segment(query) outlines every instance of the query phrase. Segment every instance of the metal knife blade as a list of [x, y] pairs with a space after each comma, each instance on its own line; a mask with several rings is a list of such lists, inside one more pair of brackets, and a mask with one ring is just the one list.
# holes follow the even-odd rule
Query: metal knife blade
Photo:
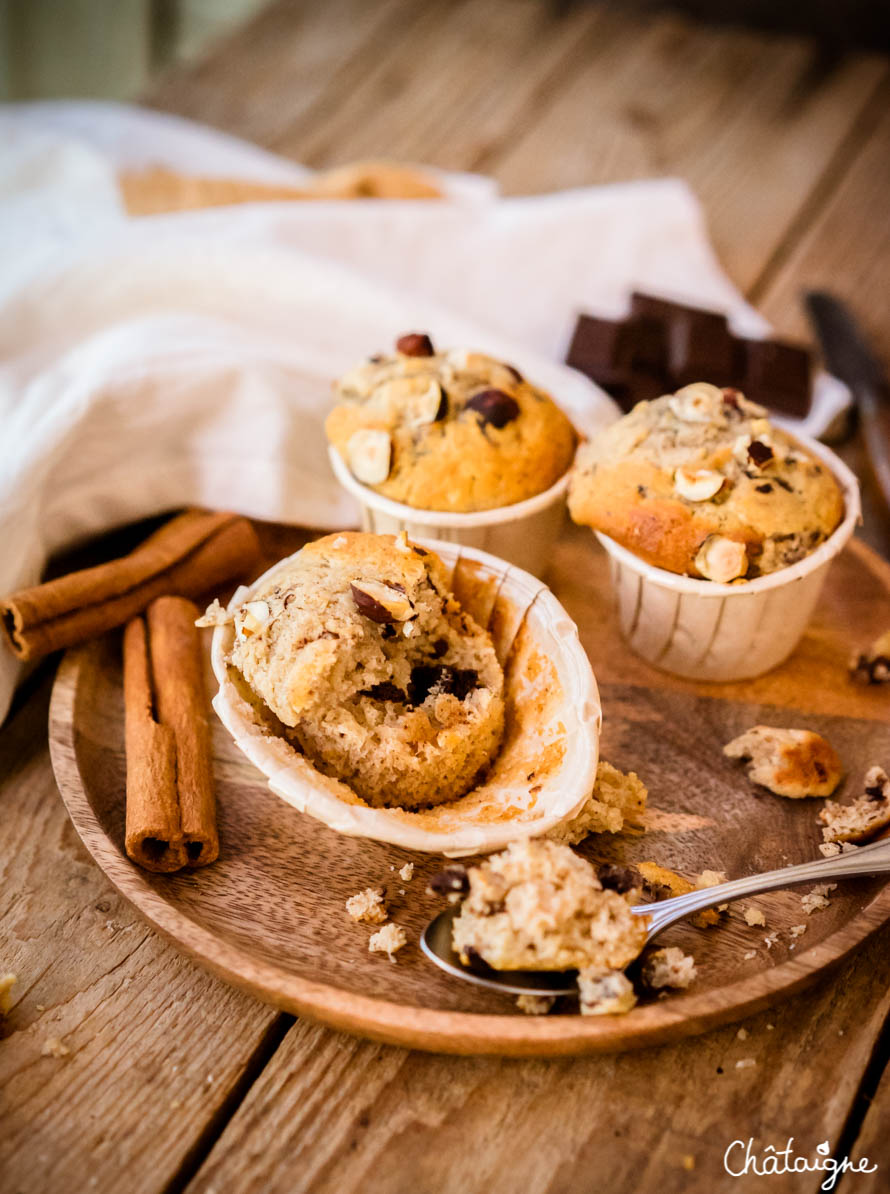
[[811, 291], [805, 295], [806, 308], [823, 352], [828, 369], [850, 387], [858, 410], [867, 453], [886, 505], [890, 508], [890, 385], [880, 362], [868, 345], [853, 315], [842, 301], [827, 292]]

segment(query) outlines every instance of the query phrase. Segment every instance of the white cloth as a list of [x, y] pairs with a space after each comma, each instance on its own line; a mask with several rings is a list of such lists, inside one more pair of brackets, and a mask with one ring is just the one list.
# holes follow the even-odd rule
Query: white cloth
[[[489, 179], [440, 174], [448, 201], [268, 203], [129, 220], [114, 185], [117, 168], [163, 164], [187, 173], [297, 182], [306, 171], [242, 142], [175, 118], [118, 105], [71, 102], [6, 106], [0, 115], [0, 592], [36, 582], [50, 552], [127, 520], [189, 504], [234, 509], [255, 516], [331, 529], [354, 522], [354, 508], [329, 474], [322, 427], [332, 377], [406, 330], [425, 330], [441, 345], [469, 345], [503, 356], [554, 393], [583, 431], [591, 432], [615, 415], [613, 405], [591, 382], [560, 364], [578, 311], [619, 315], [634, 287], [724, 309], [740, 333], [762, 335], [768, 326], [739, 296], [713, 258], [698, 204], [683, 182], [669, 180], [585, 189], [545, 197], [501, 199]], [[843, 404], [846, 394], [833, 379], [822, 379], [812, 430]], [[9, 651], [0, 653], [0, 720], [8, 708], [18, 669]]]

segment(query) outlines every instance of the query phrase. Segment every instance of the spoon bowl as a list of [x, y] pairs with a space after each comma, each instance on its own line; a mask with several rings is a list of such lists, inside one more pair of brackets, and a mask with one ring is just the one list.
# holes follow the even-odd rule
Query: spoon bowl
[[[647, 944], [667, 928], [690, 915], [722, 903], [808, 882], [819, 882], [830, 879], [871, 875], [890, 872], [890, 836], [839, 856], [821, 859], [727, 882], [654, 903], [634, 906], [632, 912], [648, 917]], [[497, 971], [479, 959], [465, 965], [453, 948], [452, 925], [461, 907], [454, 904], [428, 923], [421, 937], [420, 944], [422, 951], [434, 964], [454, 977], [486, 988], [499, 990], [507, 994], [550, 996], [578, 994], [577, 971]]]

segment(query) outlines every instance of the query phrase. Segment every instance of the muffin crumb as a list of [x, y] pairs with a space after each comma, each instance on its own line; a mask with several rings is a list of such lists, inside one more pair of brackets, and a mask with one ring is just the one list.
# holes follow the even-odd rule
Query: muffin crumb
[[869, 840], [890, 824], [890, 779], [881, 766], [872, 766], [867, 773], [864, 782], [864, 793], [850, 804], [844, 805], [828, 800], [819, 815], [819, 820], [824, 824], [823, 837], [829, 843], [861, 842]]
[[[644, 892], [655, 901], [687, 894], [696, 889], [696, 884], [678, 873], [651, 861], [646, 861], [635, 864], [642, 877]], [[709, 908], [696, 913], [690, 918], [690, 922], [698, 927], [712, 927], [720, 924], [721, 920], [718, 909]]]
[[72, 1050], [58, 1037], [50, 1037], [45, 1040], [41, 1047], [41, 1055], [58, 1059], [62, 1059], [68, 1056]]
[[811, 731], [757, 725], [728, 743], [722, 751], [729, 758], [747, 760], [747, 774], [749, 779], [777, 795], [792, 799], [828, 796], [835, 790], [842, 776], [842, 765], [833, 747], [820, 735]]
[[12, 1004], [12, 989], [18, 980], [17, 974], [10, 972], [0, 974], [0, 1016], [7, 1016], [11, 1010]]
[[549, 1013], [555, 1003], [555, 997], [534, 995], [535, 994], [525, 994], [517, 997], [516, 1003], [519, 1010], [528, 1015], [545, 1015]]
[[759, 909], [749, 905], [744, 911], [744, 918], [747, 924], [752, 927], [766, 925], [766, 919], [764, 913]]
[[368, 945], [369, 952], [377, 952], [386, 953], [391, 963], [396, 963], [395, 953], [404, 947], [407, 943], [407, 936], [404, 929], [393, 922], [388, 922], [370, 937]]
[[408, 862], [401, 867], [398, 872], [400, 879], [404, 882], [410, 882], [414, 874], [415, 864], [412, 862]]
[[690, 986], [697, 976], [697, 970], [694, 959], [676, 946], [653, 950], [644, 956], [641, 972], [641, 979], [644, 985], [652, 990], [660, 990], [664, 988], [684, 989]]
[[580, 810], [570, 819], [554, 826], [545, 836], [550, 840], [568, 845], [575, 845], [592, 833], [620, 833], [627, 822], [637, 821], [645, 808], [648, 794], [646, 788], [634, 772], [624, 773], [602, 759], [598, 764], [594, 789]]
[[468, 893], [453, 924], [453, 945], [465, 964], [477, 957], [497, 969], [567, 970], [594, 967], [620, 971], [638, 956], [646, 941], [646, 918], [632, 912], [626, 898], [614, 890], [604, 888], [591, 864], [567, 847], [542, 838], [513, 841], [504, 851], [487, 858], [467, 871]]
[[386, 921], [388, 913], [384, 898], [384, 892], [382, 888], [374, 888], [368, 887], [348, 898], [345, 905], [347, 912], [352, 919], [358, 922], [374, 923], [381, 924]]
[[807, 893], [801, 897], [801, 905], [808, 916], [814, 912], [831, 906], [827, 895], [836, 888], [838, 884], [821, 884], [815, 886]]
[[630, 980], [619, 970], [612, 970], [600, 967], [588, 967], [580, 970], [578, 978], [580, 1009], [582, 1015], [602, 1015], [625, 1014], [635, 1006], [637, 998]]
[[890, 630], [877, 638], [865, 651], [854, 653], [850, 663], [851, 678], [856, 682], [868, 685], [876, 685], [890, 682]]

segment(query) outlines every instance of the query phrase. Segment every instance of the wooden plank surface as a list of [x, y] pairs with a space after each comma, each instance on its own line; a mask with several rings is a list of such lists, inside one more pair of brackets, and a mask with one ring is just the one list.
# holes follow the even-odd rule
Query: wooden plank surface
[[[365, 1042], [298, 1022], [223, 1133], [189, 1190], [197, 1194], [230, 1189], [259, 1194], [349, 1194], [353, 1191], [454, 1194], [484, 1189], [488, 1194], [513, 1194], [520, 1187], [531, 1194], [597, 1190], [705, 1193], [746, 1188], [723, 1171], [723, 1153], [735, 1138], [752, 1136], [781, 1147], [792, 1134], [810, 1151], [825, 1138], [837, 1141], [877, 1034], [890, 1006], [885, 958], [890, 936], [883, 934], [834, 980], [814, 992], [746, 1022], [743, 1041], [735, 1025], [677, 1045], [620, 1056], [567, 1060], [523, 1060], [429, 1056]], [[816, 1191], [810, 1174], [781, 1186], [782, 1191]]]
[[[370, 24], [363, 0], [339, 0], [326, 21], [317, 6], [302, 4], [270, 10], [236, 52], [215, 53], [197, 71], [168, 77], [149, 96], [153, 104], [213, 122], [314, 167], [324, 168], [357, 158], [383, 156], [491, 173], [510, 192], [534, 192], [578, 185], [674, 174], [688, 178], [704, 204], [717, 251], [734, 279], [744, 290], [754, 283], [798, 218], [809, 194], [830, 170], [842, 144], [889, 71], [885, 58], [861, 54], [821, 68], [816, 47], [806, 41], [694, 24], [679, 17], [628, 11], [626, 6], [581, 4], [559, 11], [536, 0], [429, 0], [424, 4], [383, 5], [380, 19]], [[324, 73], [312, 67], [327, 51], [334, 24], [345, 32]], [[238, 91], [230, 85], [234, 71], [247, 77]], [[283, 37], [287, 15], [292, 38]]]
[[[358, 1041], [298, 1023], [278, 1047], [270, 1012], [207, 978], [134, 921], [77, 847], [55, 794], [44, 748], [45, 693], [0, 732], [0, 760], [5, 763], [0, 955], [22, 978], [0, 1052], [5, 1170], [12, 1190], [119, 1189], [122, 1172], [133, 1190], [183, 1188], [210, 1190], [514, 1190], [519, 1173], [531, 1191], [741, 1190], [743, 1184], [722, 1174], [722, 1151], [736, 1135], [782, 1146], [790, 1133], [810, 1152], [823, 1138], [854, 1143], [862, 1114], [863, 1076], [878, 1091], [860, 1145], [883, 1169], [869, 1187], [861, 1176], [849, 1182], [867, 1193], [886, 1187], [888, 1086], [883, 1079], [890, 939], [880, 937], [835, 980], [748, 1025], [747, 1041], [730, 1028], [666, 1049], [622, 1057], [557, 1062], [438, 1058]], [[473, 4], [301, 0], [276, 6], [196, 68], [171, 75], [151, 94], [152, 103], [250, 138], [317, 166], [373, 152], [492, 172], [510, 189], [536, 189], [671, 171], [690, 179], [703, 201], [717, 247], [730, 272], [784, 330], [800, 332], [796, 292], [803, 281], [824, 280], [855, 299], [886, 351], [887, 121], [878, 115], [887, 63], [861, 54], [822, 74], [808, 44], [692, 25], [674, 17], [636, 18], [614, 7], [580, 6], [560, 17], [522, 0], [478, 0]], [[72, 1051], [61, 1059], [40, 1056], [41, 1043], [58, 1036]], [[812, 1176], [789, 1190], [817, 1190]]]
[[262, 1060], [286, 1022], [277, 1013], [207, 975], [153, 933], [99, 872], [81, 845], [59, 799], [48, 756], [46, 724], [49, 683], [45, 682], [0, 734], [0, 969], [18, 974], [10, 1016], [0, 1022], [0, 1187], [5, 1191], [117, 1191], [124, 1173], [128, 1191], [150, 1194], [174, 1178], [200, 1138], [224, 1112], [252, 1066]]

